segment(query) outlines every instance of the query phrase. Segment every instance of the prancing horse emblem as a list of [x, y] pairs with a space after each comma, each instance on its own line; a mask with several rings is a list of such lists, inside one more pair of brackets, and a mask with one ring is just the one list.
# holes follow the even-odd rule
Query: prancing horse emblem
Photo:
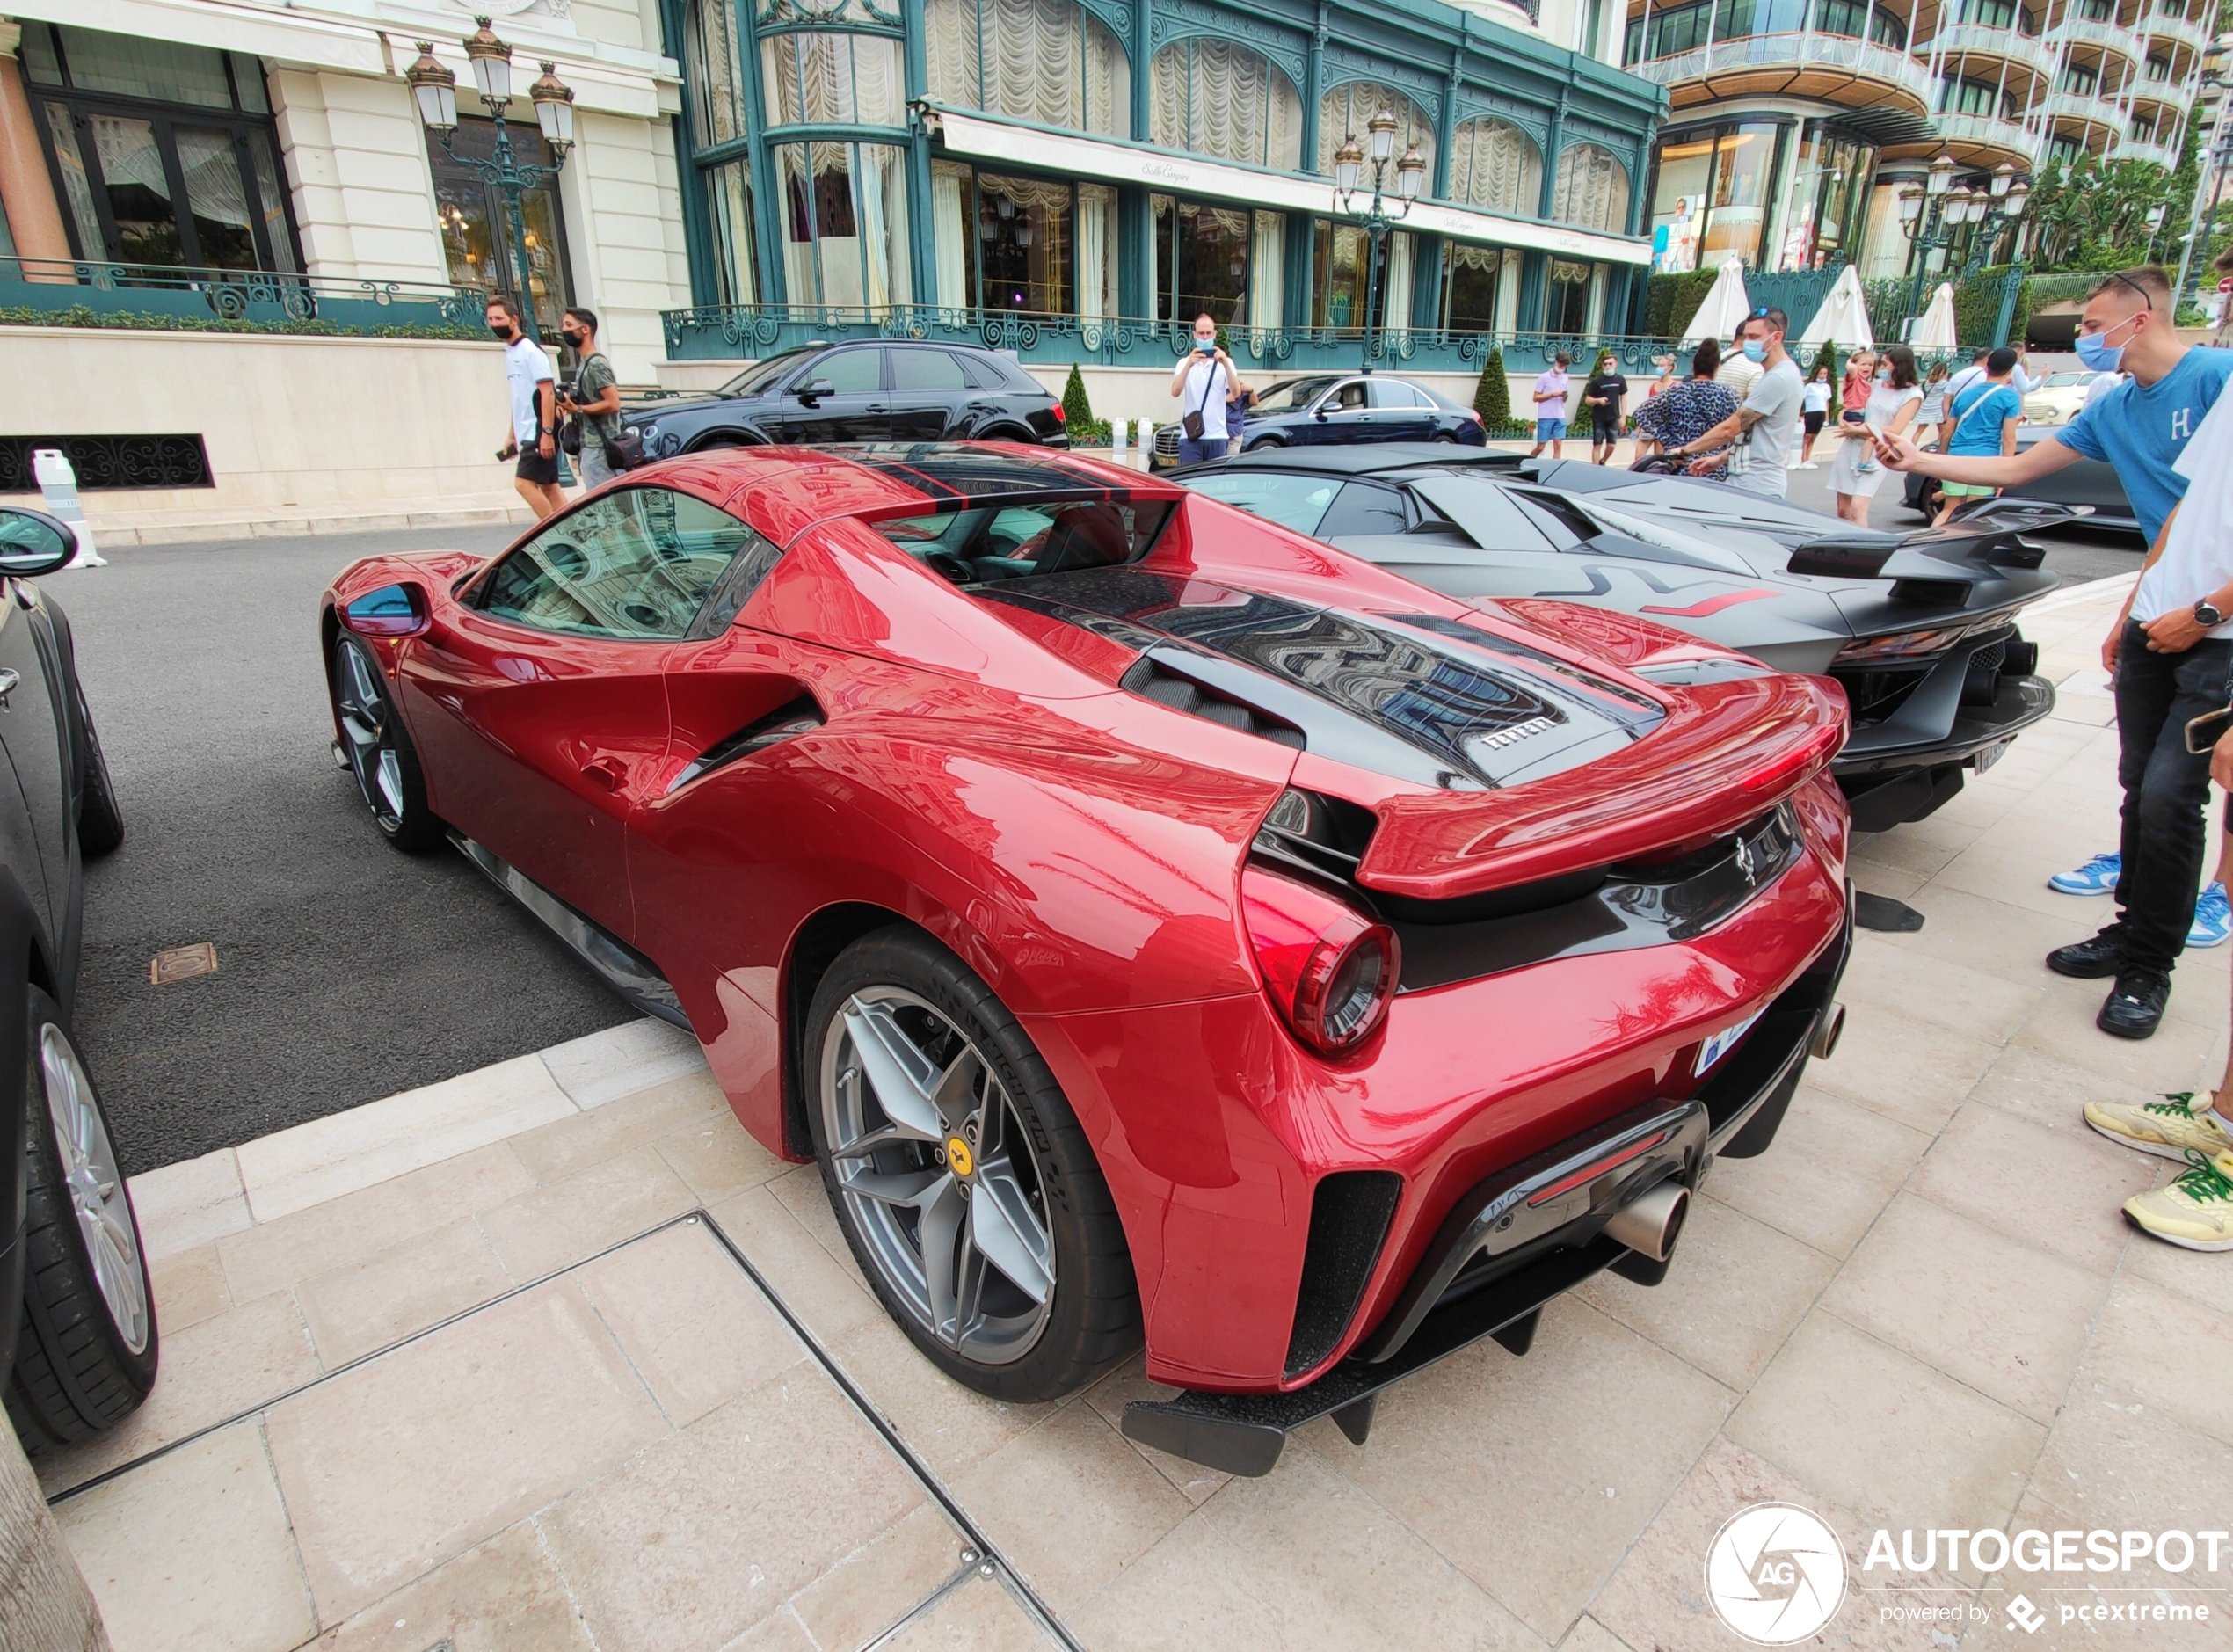
[[1737, 841], [1735, 855], [1737, 869], [1749, 887], [1757, 884], [1758, 870], [1751, 845], [1741, 837]]

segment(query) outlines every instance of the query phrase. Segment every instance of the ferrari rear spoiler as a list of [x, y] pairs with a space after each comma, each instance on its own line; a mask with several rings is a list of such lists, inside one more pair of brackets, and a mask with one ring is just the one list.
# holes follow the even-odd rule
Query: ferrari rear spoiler
[[1669, 716], [1653, 732], [1596, 761], [1502, 790], [1399, 795], [1375, 804], [1381, 822], [1355, 876], [1366, 889], [1415, 899], [1446, 900], [1663, 852], [1671, 846], [1719, 836], [1760, 815], [1828, 768], [1846, 739], [1849, 716], [1843, 695], [1813, 677], [1773, 673], [1669, 691]]
[[1803, 542], [1793, 550], [1787, 568], [1792, 573], [1840, 578], [1942, 581], [1950, 578], [1975, 577], [1981, 567], [2032, 570], [2040, 565], [2045, 549], [2023, 536], [2090, 515], [2091, 508], [2009, 499], [1992, 500], [1947, 525], [1901, 535], [1861, 529], [1832, 534]]

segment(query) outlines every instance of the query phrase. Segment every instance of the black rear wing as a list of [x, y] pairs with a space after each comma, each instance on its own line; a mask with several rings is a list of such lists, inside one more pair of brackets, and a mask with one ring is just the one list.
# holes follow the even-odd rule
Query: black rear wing
[[1788, 565], [1792, 573], [1839, 578], [1937, 581], [1977, 576], [1982, 567], [2030, 570], [2040, 566], [2045, 548], [2024, 537], [2090, 515], [2091, 508], [2018, 499], [1991, 499], [1943, 526], [1902, 535], [1866, 530], [1850, 530], [1803, 542], [1793, 550]]

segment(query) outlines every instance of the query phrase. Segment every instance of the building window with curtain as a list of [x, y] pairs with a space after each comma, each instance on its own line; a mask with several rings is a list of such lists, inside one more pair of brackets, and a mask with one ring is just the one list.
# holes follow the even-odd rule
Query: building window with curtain
[[725, 0], [691, 0], [682, 24], [682, 51], [694, 153], [710, 157], [698, 163], [715, 301], [724, 305], [757, 302], [760, 291], [750, 163], [741, 149], [751, 130], [744, 97], [744, 67], [734, 7]]
[[992, 174], [942, 158], [932, 163], [931, 215], [936, 287], [933, 301], [941, 308], [1005, 309], [1015, 313], [1101, 318], [1116, 314], [1118, 273], [1117, 194], [1113, 186]]
[[1776, 229], [1778, 244], [1778, 271], [1801, 271], [1822, 268], [1834, 258], [1852, 259], [1859, 245], [1876, 152], [1873, 146], [1828, 129], [1819, 121], [1809, 121], [1803, 131]]
[[858, 33], [797, 31], [768, 36], [760, 41], [766, 123], [771, 127], [803, 125], [862, 125], [899, 127], [906, 123], [901, 42], [895, 37]]
[[1511, 250], [1451, 242], [1444, 242], [1440, 327], [1451, 331], [1511, 332], [1516, 317], [1520, 256]]
[[935, 101], [1049, 127], [1129, 138], [1131, 84], [1128, 62], [1114, 33], [1071, 0], [927, 0], [923, 22], [929, 95]]
[[19, 53], [33, 111], [75, 254], [80, 258], [161, 266], [299, 273], [302, 266], [260, 61], [241, 54], [25, 21]]
[[895, 145], [841, 142], [774, 145], [773, 155], [782, 200], [784, 271], [789, 302], [796, 305], [879, 309], [913, 302], [904, 149]]
[[[1153, 198], [1157, 256], [1157, 317], [1183, 323], [1204, 312], [1223, 324], [1271, 326], [1281, 324], [1251, 317], [1250, 268], [1262, 221], [1278, 215], [1158, 196]], [[1284, 227], [1270, 244], [1284, 249]]]
[[1301, 162], [1301, 101], [1291, 82], [1262, 54], [1229, 41], [1196, 36], [1163, 47], [1152, 61], [1152, 140], [1157, 146], [1288, 171], [1299, 171]]
[[[427, 142], [440, 226], [451, 282], [508, 297], [532, 311], [540, 335], [548, 340], [557, 337], [563, 309], [573, 301], [562, 207], [556, 190], [549, 182], [521, 193], [520, 237], [515, 241], [508, 200], [477, 174], [453, 160], [430, 135]], [[494, 154], [494, 125], [488, 120], [462, 116], [450, 142], [460, 156], [490, 159]], [[507, 134], [522, 163], [548, 165], [553, 161], [538, 132], [507, 121]], [[527, 294], [519, 292], [519, 244], [524, 243], [531, 285]]]
[[1560, 156], [1553, 191], [1553, 218], [1559, 222], [1605, 233], [1626, 234], [1628, 216], [1629, 185], [1626, 169], [1611, 151], [1597, 144], [1584, 143], [1569, 147]]
[[1332, 89], [1320, 98], [1317, 172], [1332, 176], [1335, 152], [1347, 136], [1355, 135], [1362, 146], [1367, 140], [1367, 124], [1377, 111], [1386, 108], [1399, 122], [1386, 184], [1392, 190], [1394, 180], [1393, 164], [1409, 147], [1416, 147], [1425, 164], [1429, 178], [1435, 173], [1435, 124], [1416, 102], [1400, 91], [1378, 82], [1355, 81]]
[[1448, 199], [1466, 205], [1533, 217], [1540, 207], [1541, 161], [1538, 149], [1516, 125], [1492, 118], [1477, 118], [1460, 122], [1453, 131]]
[[977, 218], [982, 274], [980, 289], [984, 308], [1039, 315], [1066, 315], [1071, 312], [1071, 259], [1074, 224], [1073, 187], [1066, 184], [979, 172], [977, 176]]

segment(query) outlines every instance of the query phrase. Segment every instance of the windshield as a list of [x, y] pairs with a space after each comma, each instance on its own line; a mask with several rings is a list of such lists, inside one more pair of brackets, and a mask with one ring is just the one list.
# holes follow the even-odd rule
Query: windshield
[[1146, 556], [1175, 509], [1167, 500], [1132, 502], [1096, 492], [1063, 499], [1044, 497], [879, 521], [871, 525], [886, 538], [957, 583], [980, 583], [1136, 562]]
[[2067, 388], [2086, 383], [2095, 375], [2090, 373], [2070, 372], [2051, 374], [2044, 382], [2047, 388]]
[[721, 387], [718, 394], [725, 396], [747, 397], [765, 394], [797, 366], [818, 346], [806, 346], [782, 353], [765, 360]]
[[1334, 377], [1323, 375], [1278, 382], [1269, 388], [1258, 397], [1255, 411], [1259, 412], [1303, 411], [1336, 381]]

